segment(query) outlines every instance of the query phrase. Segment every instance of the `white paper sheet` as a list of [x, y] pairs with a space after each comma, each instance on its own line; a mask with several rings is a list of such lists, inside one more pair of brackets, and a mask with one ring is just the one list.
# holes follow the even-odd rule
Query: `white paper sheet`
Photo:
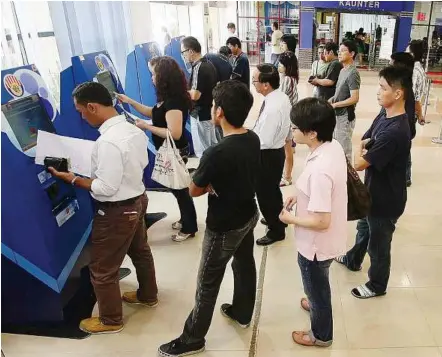
[[90, 177], [91, 175], [91, 160], [92, 152], [95, 142], [93, 141], [67, 137], [54, 134], [39, 130], [38, 132], [36, 152], [35, 163], [43, 166], [45, 157], [50, 157], [67, 158], [70, 162], [70, 171], [83, 176]]

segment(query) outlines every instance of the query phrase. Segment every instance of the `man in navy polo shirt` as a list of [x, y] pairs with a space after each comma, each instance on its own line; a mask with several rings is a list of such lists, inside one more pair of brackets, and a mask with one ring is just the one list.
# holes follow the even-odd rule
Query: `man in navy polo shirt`
[[406, 175], [407, 163], [411, 146], [411, 134], [405, 107], [406, 91], [412, 88], [411, 77], [408, 69], [401, 66], [390, 66], [383, 69], [379, 74], [379, 88], [377, 96], [379, 104], [386, 110], [380, 113], [363, 137], [359, 151], [355, 157], [355, 168], [359, 171], [365, 170], [365, 183], [371, 195], [372, 205], [368, 216], [358, 222], [355, 246], [343, 256], [336, 258], [337, 262], [345, 265], [350, 270], [359, 271], [367, 251], [371, 260], [371, 264], [368, 274], [369, 279], [367, 283], [354, 288], [350, 293], [357, 298], [366, 299], [386, 294], [390, 274], [391, 258], [391, 243], [397, 220], [404, 211], [407, 199]]

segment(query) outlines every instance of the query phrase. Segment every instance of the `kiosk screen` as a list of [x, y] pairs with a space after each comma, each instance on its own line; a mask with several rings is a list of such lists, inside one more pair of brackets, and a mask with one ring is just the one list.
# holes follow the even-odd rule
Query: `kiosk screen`
[[117, 89], [111, 73], [109, 71], [105, 71], [105, 72], [98, 73], [96, 77], [99, 83], [106, 87], [106, 88], [109, 92], [113, 100], [115, 97], [115, 92], [117, 92]]
[[39, 130], [55, 133], [55, 129], [51, 120], [38, 95], [35, 94], [24, 98], [7, 103], [1, 106], [2, 111], [19, 143], [23, 151], [26, 151], [37, 145], [37, 134]]

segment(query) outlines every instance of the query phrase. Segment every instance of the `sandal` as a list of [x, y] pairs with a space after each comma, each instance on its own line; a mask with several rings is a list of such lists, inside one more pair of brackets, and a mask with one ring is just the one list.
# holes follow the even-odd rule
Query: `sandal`
[[348, 266], [347, 263], [347, 256], [345, 255], [341, 255], [334, 258], [334, 260], [338, 263], [345, 266], [348, 270], [357, 272], [362, 270], [362, 267], [358, 267], [357, 269], [353, 269]]
[[300, 302], [300, 304], [302, 308], [303, 309], [308, 312], [310, 312], [310, 306], [309, 302], [307, 298], [302, 298]]
[[292, 338], [294, 342], [300, 345], [304, 346], [313, 347], [311, 346], [324, 347], [329, 347], [332, 343], [332, 341], [323, 342], [323, 341], [316, 340], [310, 331], [293, 331], [292, 334]]
[[365, 284], [363, 284], [351, 290], [351, 294], [355, 297], [359, 299], [367, 299], [380, 296], [386, 295], [386, 292], [381, 293], [377, 293], [368, 288]]

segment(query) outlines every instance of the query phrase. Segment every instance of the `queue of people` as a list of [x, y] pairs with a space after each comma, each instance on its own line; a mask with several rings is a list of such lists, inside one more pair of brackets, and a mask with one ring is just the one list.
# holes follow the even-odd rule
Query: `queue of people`
[[[72, 93], [75, 106], [89, 124], [99, 129], [101, 135], [95, 144], [92, 160], [92, 175], [90, 179], [50, 169], [52, 174], [73, 185], [88, 190], [97, 204], [92, 233], [91, 279], [99, 305], [99, 316], [82, 321], [79, 328], [92, 334], [115, 333], [123, 330], [122, 301], [152, 308], [158, 305], [154, 260], [148, 243], [144, 218], [148, 202], [142, 178], [144, 168], [148, 165], [146, 131], [151, 132], [154, 145], [158, 150], [170, 134], [185, 164], [190, 154], [189, 144], [184, 134], [186, 118], [191, 117], [193, 147], [200, 161], [188, 187], [170, 190], [177, 200], [181, 217], [170, 227], [178, 232], [171, 237], [177, 243], [194, 237], [198, 230], [197, 217], [193, 198], [207, 195], [208, 205], [194, 307], [185, 322], [180, 336], [160, 346], [157, 352], [162, 356], [184, 356], [204, 351], [206, 335], [210, 327], [216, 302], [227, 264], [232, 260], [234, 287], [232, 301], [222, 304], [220, 314], [245, 329], [250, 326], [255, 305], [257, 272], [253, 254], [255, 242], [254, 231], [261, 213], [267, 229], [265, 236], [256, 240], [256, 245], [267, 246], [286, 239], [286, 226], [294, 224], [298, 253], [298, 259], [305, 295], [299, 305], [310, 314], [311, 328], [307, 331], [295, 330], [292, 334], [293, 341], [304, 346], [329, 347], [333, 342], [333, 321], [329, 269], [334, 260], [353, 272], [359, 270], [367, 252], [371, 260], [368, 282], [351, 289], [351, 295], [362, 300], [387, 294], [391, 260], [391, 244], [396, 224], [406, 207], [411, 140], [415, 133], [416, 120], [421, 120], [413, 86], [416, 76], [412, 74], [418, 54], [397, 53], [392, 55], [392, 64], [379, 73], [379, 88], [377, 96], [381, 111], [365, 134], [353, 159], [352, 136], [355, 123], [355, 107], [359, 100], [360, 76], [353, 63], [358, 52], [354, 42], [344, 41], [340, 46], [330, 43], [325, 46], [322, 59], [326, 65], [321, 75], [316, 72], [308, 81], [317, 88], [315, 97], [298, 100], [299, 67], [290, 38], [282, 36], [278, 63], [258, 65], [250, 78], [249, 62], [238, 38], [231, 36], [216, 55], [202, 56], [199, 41], [193, 37], [183, 38], [181, 48], [183, 57], [193, 65], [189, 83], [175, 60], [166, 56], [157, 57], [148, 62], [158, 101], [153, 107], [143, 105], [124, 95], [116, 95], [119, 101], [127, 103], [152, 120], [152, 125], [140, 119], [132, 126], [113, 108], [111, 96], [100, 83], [84, 83]], [[359, 203], [348, 192], [349, 169], [354, 164], [356, 171], [365, 171], [365, 188], [371, 196], [371, 206], [358, 221], [355, 246], [346, 253], [348, 207]], [[283, 180], [292, 185], [293, 143], [308, 146], [309, 152], [302, 171], [295, 184], [297, 190], [284, 202], [280, 187]], [[120, 295], [117, 272], [127, 253], [136, 268], [139, 289]], [[250, 81], [263, 100], [253, 129], [243, 127], [254, 101], [250, 88]]]

